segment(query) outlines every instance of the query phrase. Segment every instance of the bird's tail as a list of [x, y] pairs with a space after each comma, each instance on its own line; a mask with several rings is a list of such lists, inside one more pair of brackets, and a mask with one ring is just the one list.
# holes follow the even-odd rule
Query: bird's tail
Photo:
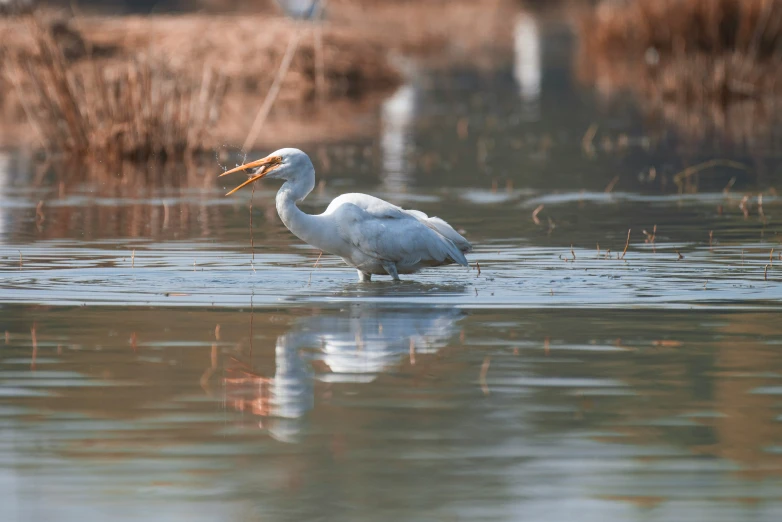
[[432, 228], [445, 247], [447, 258], [456, 263], [462, 266], [468, 266], [468, 262], [463, 252], [456, 243], [444, 235], [439, 230]]
[[469, 266], [464, 254], [472, 251], [472, 245], [446, 222], [438, 217], [431, 217], [425, 220], [426, 225], [437, 233], [451, 247], [449, 250], [449, 256], [454, 262], [464, 266]]
[[452, 248], [449, 252], [449, 256], [451, 260], [460, 265], [466, 267], [468, 266], [468, 262], [462, 251], [457, 248], [453, 243], [446, 239], [450, 244], [451, 242]]
[[468, 266], [468, 262], [463, 255], [472, 251], [472, 245], [446, 222], [438, 217], [428, 217], [424, 212], [413, 210], [406, 210], [406, 212], [413, 216], [436, 233], [446, 248], [448, 258], [455, 263], [464, 266]]

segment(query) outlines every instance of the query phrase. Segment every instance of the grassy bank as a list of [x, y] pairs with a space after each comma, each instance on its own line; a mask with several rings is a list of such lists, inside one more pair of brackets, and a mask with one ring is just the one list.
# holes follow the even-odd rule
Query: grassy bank
[[292, 20], [269, 11], [230, 15], [200, 13], [143, 17], [89, 16], [67, 17], [38, 12], [25, 16], [0, 19], [0, 56], [6, 65], [3, 76], [4, 123], [0, 129], [0, 143], [15, 145], [30, 143], [50, 151], [62, 151], [71, 155], [140, 160], [178, 158], [224, 146], [239, 147], [245, 142], [256, 115], [295, 39], [295, 49], [269, 116], [254, 143], [267, 143], [287, 136], [330, 139], [366, 129], [348, 122], [354, 115], [371, 113], [381, 99], [403, 81], [397, 66], [399, 56], [432, 63], [465, 60], [490, 62], [497, 59], [499, 46], [508, 46], [509, 39], [499, 38], [508, 28], [504, 14], [511, 4], [503, 0], [410, 2], [387, 3], [371, 0], [349, 1], [330, 1], [326, 22], [314, 24]]
[[[145, 160], [151, 156], [169, 158], [211, 149], [224, 142], [242, 143], [249, 125], [245, 116], [253, 114], [271, 85], [291, 35], [302, 30], [286, 19], [240, 19], [193, 16], [184, 17], [85, 19], [68, 25], [69, 40], [58, 37], [57, 28], [63, 24], [36, 15], [15, 20], [15, 26], [6, 30], [14, 36], [4, 41], [16, 44], [4, 46], [5, 80], [14, 97], [5, 101], [7, 114], [26, 115], [36, 140], [46, 149], [76, 154]], [[370, 93], [394, 87], [400, 78], [378, 45], [359, 45], [355, 37], [342, 31], [325, 29], [321, 46], [323, 66], [319, 71], [315, 64], [314, 38], [302, 37], [288, 72], [284, 77], [277, 106], [281, 111], [313, 102], [319, 81], [324, 99], [342, 98], [358, 99]]]
[[604, 1], [592, 8], [581, 11], [578, 20], [579, 41], [578, 72], [581, 79], [608, 95], [621, 90], [633, 91], [649, 111], [671, 122], [691, 136], [701, 138], [716, 130], [721, 137], [737, 142], [754, 142], [767, 134], [782, 99], [782, 2], [771, 0], [658, 0]]

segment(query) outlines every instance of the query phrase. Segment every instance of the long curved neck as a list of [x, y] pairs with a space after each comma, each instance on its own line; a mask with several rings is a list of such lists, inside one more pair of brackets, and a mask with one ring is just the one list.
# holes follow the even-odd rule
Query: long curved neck
[[313, 189], [315, 180], [314, 168], [310, 167], [297, 172], [295, 177], [286, 181], [277, 193], [276, 200], [276, 207], [281, 220], [290, 231], [306, 243], [319, 247], [317, 232], [320, 228], [318, 216], [309, 215], [299, 209], [297, 203], [301, 202]]

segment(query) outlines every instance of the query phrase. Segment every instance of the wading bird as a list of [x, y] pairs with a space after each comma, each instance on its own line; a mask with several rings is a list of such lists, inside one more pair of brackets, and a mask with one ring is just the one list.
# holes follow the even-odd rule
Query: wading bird
[[283, 148], [263, 158], [224, 172], [222, 176], [245, 170], [255, 169], [249, 179], [225, 195], [229, 195], [262, 178], [286, 180], [276, 195], [276, 207], [281, 220], [292, 233], [305, 242], [323, 251], [341, 257], [345, 262], [358, 270], [359, 281], [368, 282], [373, 274], [390, 276], [398, 281], [398, 274], [410, 274], [424, 268], [456, 263], [463, 266], [468, 265], [464, 254], [471, 251], [471, 244], [444, 221], [415, 210], [406, 210], [375, 197], [357, 193], [344, 194], [334, 199], [321, 215], [309, 215], [296, 206], [311, 192], [315, 184], [315, 171], [309, 157], [297, 148]]

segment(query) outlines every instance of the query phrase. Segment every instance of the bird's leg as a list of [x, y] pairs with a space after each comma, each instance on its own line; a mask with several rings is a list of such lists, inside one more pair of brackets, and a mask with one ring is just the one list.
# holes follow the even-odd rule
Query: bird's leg
[[371, 282], [371, 274], [369, 273], [363, 272], [360, 270], [358, 270], [358, 274], [359, 282]]
[[394, 281], [400, 281], [396, 267], [397, 266], [393, 263], [389, 262], [383, 262], [382, 265], [386, 272], [391, 276]]

